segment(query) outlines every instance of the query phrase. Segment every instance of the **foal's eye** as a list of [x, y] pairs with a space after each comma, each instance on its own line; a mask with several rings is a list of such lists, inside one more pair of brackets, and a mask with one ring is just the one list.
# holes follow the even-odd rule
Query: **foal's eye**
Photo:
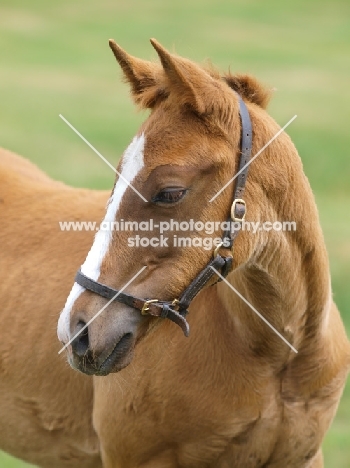
[[170, 188], [164, 189], [158, 193], [155, 197], [152, 198], [152, 201], [156, 203], [161, 203], [170, 204], [175, 203], [179, 201], [183, 198], [187, 191], [186, 189], [180, 188], [174, 187], [176, 188]]

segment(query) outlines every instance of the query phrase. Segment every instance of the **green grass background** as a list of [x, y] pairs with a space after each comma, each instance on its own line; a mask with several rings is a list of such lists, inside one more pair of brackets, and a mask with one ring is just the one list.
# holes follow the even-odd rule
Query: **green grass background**
[[[316, 197], [330, 257], [334, 295], [347, 327], [350, 332], [350, 226], [349, 219], [350, 183], [349, 125], [350, 121], [350, 2], [346, 0], [297, 0], [285, 2], [270, 0], [210, 0], [91, 1], [63, 0], [54, 3], [42, 0], [0, 0], [0, 144], [32, 160], [53, 177], [73, 185], [95, 188], [112, 188], [114, 173], [57, 117], [60, 112], [86, 136], [93, 145], [112, 162], [116, 162], [147, 114], [136, 112], [129, 98], [127, 87], [120, 81], [121, 73], [107, 45], [108, 38], [112, 37], [134, 55], [147, 59], [155, 59], [156, 55], [149, 43], [149, 37], [155, 37], [168, 48], [182, 55], [201, 62], [208, 58], [221, 69], [251, 73], [276, 90], [269, 109], [271, 115], [283, 126], [295, 113], [299, 118], [287, 129], [298, 149]], [[348, 383], [334, 422], [324, 441], [325, 466], [329, 468], [348, 468], [350, 464], [350, 387]], [[0, 468], [16, 468], [29, 466], [0, 452]]]

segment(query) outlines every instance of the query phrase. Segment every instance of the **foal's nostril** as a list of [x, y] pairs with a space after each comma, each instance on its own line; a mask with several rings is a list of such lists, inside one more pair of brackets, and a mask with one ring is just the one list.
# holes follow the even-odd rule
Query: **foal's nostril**
[[87, 324], [83, 321], [79, 321], [74, 331], [73, 336], [75, 336], [78, 332], [79, 334], [72, 342], [72, 347], [73, 351], [77, 356], [81, 357], [85, 355], [89, 349], [89, 338], [88, 327], [87, 327], [81, 332], [80, 332], [86, 325]]

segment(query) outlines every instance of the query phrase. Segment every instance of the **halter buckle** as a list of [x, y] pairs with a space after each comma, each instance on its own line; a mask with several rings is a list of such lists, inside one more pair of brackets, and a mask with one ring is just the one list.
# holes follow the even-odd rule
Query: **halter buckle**
[[153, 303], [158, 302], [158, 299], [150, 299], [152, 300], [147, 300], [145, 301], [143, 306], [141, 310], [141, 314], [144, 315], [148, 315], [149, 305], [149, 304]]
[[179, 299], [175, 298], [172, 302], [171, 304], [176, 311], [179, 309], [179, 301], [180, 303]]
[[[231, 208], [231, 217], [233, 221], [237, 222], [241, 222], [245, 219], [246, 211], [246, 204], [244, 200], [242, 199], [236, 198], [235, 200], [234, 198]], [[244, 205], [244, 213], [242, 217], [240, 218], [236, 217], [235, 214], [236, 204], [238, 203]]]

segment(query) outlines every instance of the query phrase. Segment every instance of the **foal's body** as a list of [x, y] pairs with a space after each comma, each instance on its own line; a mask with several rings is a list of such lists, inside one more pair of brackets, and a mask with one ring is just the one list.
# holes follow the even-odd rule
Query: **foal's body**
[[[239, 330], [227, 318], [227, 312], [216, 294], [208, 291], [201, 294], [201, 298], [195, 301], [191, 313], [192, 341], [184, 344], [179, 332], [170, 325], [156, 350], [150, 353], [147, 340], [140, 346], [131, 369], [127, 369], [116, 375], [95, 378], [96, 402], [94, 409], [97, 429], [103, 445], [103, 453], [106, 468], [177, 468], [181, 467], [240, 468], [281, 468], [322, 467], [321, 440], [335, 413], [341, 392], [336, 383], [329, 380], [327, 389], [321, 389], [315, 379], [313, 388], [303, 389], [297, 382], [297, 378], [288, 377], [287, 370], [276, 371], [276, 365], [260, 357], [243, 345]], [[205, 342], [199, 353], [197, 344], [201, 342]], [[325, 405], [325, 398], [330, 398], [331, 404]], [[247, 308], [244, 313], [252, 314]], [[313, 361], [319, 361], [315, 355]]]
[[92, 232], [60, 232], [58, 222], [73, 220], [100, 220], [107, 198], [107, 193], [69, 188], [61, 183], [53, 181], [31, 163], [5, 150], [0, 150], [0, 275], [0, 294], [1, 302], [0, 317], [1, 329], [0, 352], [0, 448], [29, 462], [48, 468], [94, 468], [102, 466], [99, 455], [99, 444], [91, 422], [93, 392], [91, 379], [70, 369], [62, 357], [57, 354], [60, 348], [56, 335], [57, 318], [66, 296], [77, 264], [83, 259], [93, 236]]

